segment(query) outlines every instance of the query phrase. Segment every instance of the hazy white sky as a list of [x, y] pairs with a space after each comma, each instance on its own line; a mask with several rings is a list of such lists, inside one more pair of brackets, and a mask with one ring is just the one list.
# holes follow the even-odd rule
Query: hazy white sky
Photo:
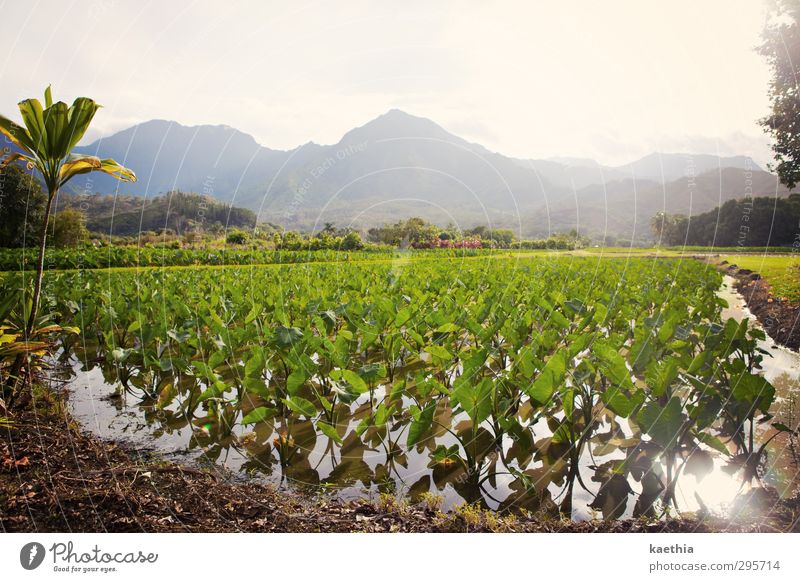
[[514, 157], [581, 156], [619, 164], [656, 150], [750, 155], [763, 164], [769, 156], [768, 141], [755, 121], [766, 114], [769, 72], [755, 50], [764, 21], [763, 0], [578, 1], [464, 2], [254, 2], [110, 0], [40, 1], [0, 0], [0, 37], [5, 41], [0, 61], [0, 111], [17, 119], [16, 102], [39, 94], [52, 82], [56, 98], [69, 101], [82, 94], [94, 98], [106, 107], [96, 117], [92, 139], [154, 117], [188, 124], [226, 124], [252, 134], [264, 146], [288, 150], [308, 141], [335, 144], [346, 131], [394, 108], [430, 118], [462, 137]]

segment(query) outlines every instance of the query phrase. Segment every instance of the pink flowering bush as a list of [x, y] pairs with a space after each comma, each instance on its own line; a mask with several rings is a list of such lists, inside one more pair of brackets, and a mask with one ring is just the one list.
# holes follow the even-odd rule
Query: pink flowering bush
[[482, 248], [483, 244], [480, 238], [469, 238], [453, 241], [455, 240], [435, 238], [427, 241], [418, 241], [411, 244], [412, 248], [419, 249], [434, 249], [438, 248], [451, 249], [477, 249]]

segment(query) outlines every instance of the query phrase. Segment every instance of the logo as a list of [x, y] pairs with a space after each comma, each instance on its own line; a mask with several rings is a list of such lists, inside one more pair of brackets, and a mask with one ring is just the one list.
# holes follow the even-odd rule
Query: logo
[[45, 549], [43, 545], [37, 542], [30, 542], [23, 546], [20, 552], [20, 562], [23, 568], [27, 570], [33, 570], [40, 566], [45, 557]]

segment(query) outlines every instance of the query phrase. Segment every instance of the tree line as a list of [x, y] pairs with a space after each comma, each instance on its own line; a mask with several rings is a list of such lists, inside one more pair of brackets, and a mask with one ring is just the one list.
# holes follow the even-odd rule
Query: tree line
[[[53, 200], [51, 221], [48, 227], [48, 243], [60, 247], [74, 247], [87, 242], [92, 234], [108, 237], [128, 237], [144, 233], [173, 234], [181, 236], [196, 234], [222, 235], [228, 229], [254, 230], [257, 215], [251, 210], [231, 206], [204, 195], [176, 191], [152, 198], [104, 194], [78, 195], [60, 191]], [[49, 198], [38, 180], [21, 165], [11, 164], [0, 173], [0, 247], [14, 248], [39, 245], [41, 226]]]
[[800, 194], [793, 194], [786, 198], [759, 197], [731, 200], [708, 212], [690, 217], [683, 215], [672, 215], [665, 213], [659, 213], [652, 218], [650, 225], [652, 233], [657, 243], [669, 246], [685, 245], [696, 246], [793, 246], [800, 236]]

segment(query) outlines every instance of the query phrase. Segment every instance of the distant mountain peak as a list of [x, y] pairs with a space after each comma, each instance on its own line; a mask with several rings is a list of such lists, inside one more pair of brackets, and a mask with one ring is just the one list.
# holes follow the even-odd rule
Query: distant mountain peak
[[432, 138], [461, 143], [462, 139], [450, 133], [433, 121], [427, 118], [413, 115], [397, 108], [393, 108], [365, 124], [350, 131], [343, 136], [341, 142], [405, 138]]

